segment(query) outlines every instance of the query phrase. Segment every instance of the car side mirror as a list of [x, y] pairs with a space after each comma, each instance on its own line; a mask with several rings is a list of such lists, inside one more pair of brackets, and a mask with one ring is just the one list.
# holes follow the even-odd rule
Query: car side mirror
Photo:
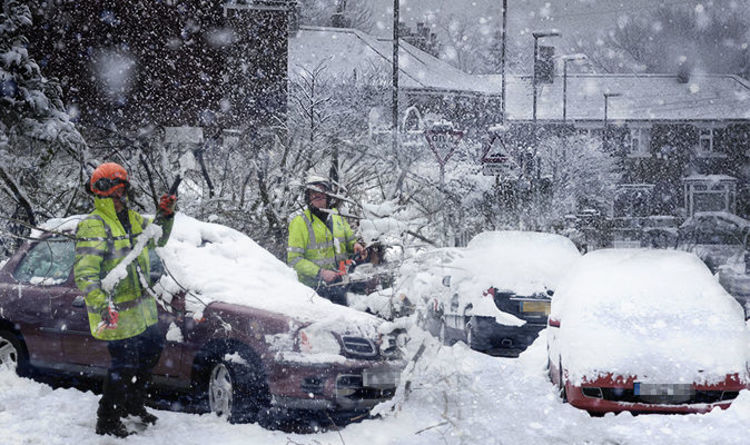
[[451, 283], [451, 276], [449, 275], [447, 275], [443, 277], [442, 281], [442, 285], [445, 287], [450, 287]]
[[554, 290], [550, 289], [548, 289], [547, 288], [546, 293], [549, 297], [552, 297], [554, 294]]

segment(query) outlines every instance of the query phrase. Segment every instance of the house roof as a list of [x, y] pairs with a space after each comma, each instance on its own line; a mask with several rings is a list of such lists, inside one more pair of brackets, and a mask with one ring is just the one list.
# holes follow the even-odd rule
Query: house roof
[[[327, 74], [350, 80], [356, 72], [358, 77], [368, 73], [385, 74], [390, 83], [392, 60], [392, 39], [379, 39], [355, 29], [302, 26], [289, 40], [289, 71], [292, 78], [299, 75], [302, 68], [310, 71], [319, 66], [324, 66]], [[401, 40], [399, 47], [399, 88], [419, 90], [436, 90], [488, 94], [499, 93], [499, 89], [487, 84], [486, 80], [470, 75], [431, 55]]]
[[[604, 93], [622, 93], [620, 97], [610, 97], [608, 101], [608, 119], [614, 122], [621, 120], [635, 121], [644, 120], [750, 120], [750, 83], [736, 76], [724, 74], [695, 74], [686, 82], [680, 82], [676, 74], [589, 74], [569, 73], [567, 77], [567, 120], [600, 122], [604, 116]], [[377, 38], [355, 29], [302, 26], [289, 40], [289, 72], [292, 79], [299, 76], [303, 68], [309, 71], [324, 65], [327, 74], [348, 81], [356, 74], [359, 81], [365, 81], [368, 73], [380, 75], [382, 81], [390, 83], [392, 58], [392, 40]], [[502, 76], [498, 75], [470, 75], [433, 56], [401, 40], [399, 47], [400, 88], [433, 92], [445, 91], [500, 96]], [[506, 114], [508, 120], [524, 121], [532, 119], [533, 102], [531, 76], [508, 76], [506, 88], [507, 101]], [[538, 84], [537, 119], [545, 121], [562, 121], [563, 77], [556, 73], [553, 84]]]
[[[567, 74], [566, 119], [580, 121], [602, 121], [604, 116], [604, 93], [621, 93], [622, 96], [608, 98], [608, 119], [613, 121], [622, 120], [730, 120], [750, 119], [750, 83], [736, 76], [723, 74], [695, 74], [686, 82], [680, 82], [677, 75], [661, 74]], [[508, 120], [532, 120], [533, 88], [530, 76], [509, 76], [507, 82], [507, 100], [506, 111]], [[563, 113], [563, 78], [556, 74], [553, 84], [538, 84], [537, 120], [561, 120]], [[497, 85], [502, 77], [498, 75], [479, 76], [491, 85]]]

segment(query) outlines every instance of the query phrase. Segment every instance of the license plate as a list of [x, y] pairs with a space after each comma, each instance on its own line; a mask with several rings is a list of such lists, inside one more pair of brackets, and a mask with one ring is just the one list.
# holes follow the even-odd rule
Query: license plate
[[634, 385], [634, 395], [641, 396], [692, 396], [695, 391], [691, 384], [654, 384], [635, 382]]
[[524, 313], [542, 313], [549, 316], [550, 310], [550, 302], [544, 301], [523, 301], [521, 307], [521, 311]]
[[397, 385], [400, 374], [400, 372], [389, 368], [373, 368], [364, 370], [362, 374], [364, 387], [370, 387], [382, 389], [387, 388], [393, 388]]

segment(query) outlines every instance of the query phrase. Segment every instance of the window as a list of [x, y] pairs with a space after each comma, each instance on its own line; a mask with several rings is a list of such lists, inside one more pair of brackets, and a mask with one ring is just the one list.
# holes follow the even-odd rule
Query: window
[[583, 136], [587, 136], [593, 138], [597, 138], [601, 139], [603, 135], [603, 128], [578, 128], [577, 131], [579, 135]]
[[701, 128], [699, 131], [699, 135], [698, 154], [706, 154], [714, 152], [714, 133], [712, 128]]
[[67, 281], [72, 269], [75, 257], [74, 250], [74, 242], [66, 238], [51, 238], [34, 245], [21, 261], [14, 273], [14, 277], [20, 282], [38, 285], [59, 285]]
[[650, 156], [650, 141], [651, 135], [650, 128], [630, 128], [630, 156]]

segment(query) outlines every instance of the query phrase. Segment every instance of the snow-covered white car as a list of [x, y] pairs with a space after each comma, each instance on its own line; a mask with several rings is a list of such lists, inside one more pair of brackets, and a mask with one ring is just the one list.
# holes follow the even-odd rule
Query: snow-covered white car
[[438, 287], [429, 300], [426, 313], [428, 325], [446, 344], [464, 340], [471, 348], [497, 355], [516, 356], [531, 344], [546, 324], [552, 296], [558, 281], [581, 256], [573, 242], [563, 236], [547, 233], [519, 231], [488, 231], [475, 236], [464, 249], [456, 248], [435, 253], [441, 260], [432, 266], [435, 274], [445, 276], [444, 286]]
[[[275, 408], [361, 413], [393, 395], [402, 364], [391, 333], [379, 331], [383, 320], [350, 308], [333, 304], [299, 282], [295, 272], [249, 238], [225, 226], [201, 222], [178, 213], [168, 245], [156, 250], [164, 261], [166, 273], [153, 288], [161, 298], [160, 323], [168, 341], [154, 372], [154, 382], [176, 394], [183, 394], [203, 408], [237, 422], [271, 420], [264, 414]], [[41, 371], [102, 378], [110, 361], [106, 343], [94, 339], [90, 333], [84, 297], [73, 281], [74, 241], [71, 236], [83, 215], [46, 224], [55, 234], [46, 233], [41, 241], [25, 244], [0, 270], [0, 366], [16, 367], [20, 372]]]
[[593, 413], [630, 411], [672, 413], [705, 412], [717, 407], [726, 408], [748, 384], [747, 353], [748, 335], [742, 308], [719, 284], [702, 261], [694, 254], [678, 251], [650, 249], [605, 249], [586, 254], [558, 286], [548, 323], [548, 361], [550, 378], [570, 404]]

